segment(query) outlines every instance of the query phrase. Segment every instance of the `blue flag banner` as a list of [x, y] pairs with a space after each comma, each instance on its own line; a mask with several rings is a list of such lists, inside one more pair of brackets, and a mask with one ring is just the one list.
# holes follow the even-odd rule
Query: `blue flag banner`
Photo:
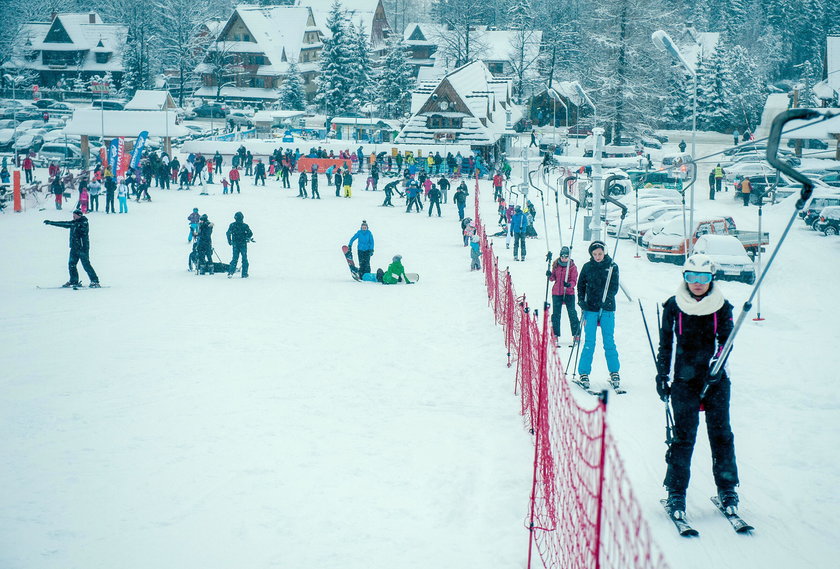
[[119, 142], [118, 138], [113, 138], [110, 143], [108, 153], [108, 163], [111, 171], [114, 177], [118, 176], [117, 175], [117, 171], [119, 150]]
[[130, 164], [130, 168], [136, 170], [139, 166], [142, 155], [148, 135], [148, 131], [142, 131], [138, 136], [133, 149]]

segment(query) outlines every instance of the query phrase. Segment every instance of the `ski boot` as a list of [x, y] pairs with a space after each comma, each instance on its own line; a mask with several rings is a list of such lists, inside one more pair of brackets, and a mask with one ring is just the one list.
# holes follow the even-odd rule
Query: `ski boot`
[[686, 507], [686, 495], [684, 491], [672, 490], [668, 490], [668, 496], [666, 506], [667, 509], [672, 518], [679, 520], [685, 519], [686, 515], [685, 513]]
[[739, 498], [737, 492], [731, 488], [729, 489], [718, 489], [718, 498], [721, 504], [721, 506], [727, 515], [738, 515], [738, 510]]
[[80, 284], [82, 283], [78, 282], [69, 281], [62, 285], [62, 288], [76, 288], [82, 285]]
[[620, 390], [620, 377], [618, 372], [611, 372], [609, 382], [612, 387], [616, 390]]
[[89, 288], [101, 288], [101, 286], [99, 282], [98, 281], [94, 281], [89, 284]]
[[580, 374], [578, 380], [575, 382], [583, 388], [583, 389], [588, 390], [590, 389], [590, 385], [589, 376], [588, 374]]

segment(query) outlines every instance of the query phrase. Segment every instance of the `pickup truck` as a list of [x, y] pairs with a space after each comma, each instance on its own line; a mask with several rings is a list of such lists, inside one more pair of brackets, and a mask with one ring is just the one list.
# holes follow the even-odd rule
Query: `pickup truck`
[[730, 235], [736, 237], [743, 245], [748, 255], [752, 257], [757, 254], [758, 250], [769, 244], [769, 233], [763, 232], [760, 236], [758, 231], [748, 231], [738, 230], [732, 217], [725, 216], [701, 219], [695, 222], [695, 228], [688, 239], [684, 238], [682, 217], [675, 218], [666, 225], [661, 232], [651, 238], [647, 247], [647, 258], [653, 262], [669, 262], [680, 265], [684, 263], [689, 248], [688, 244], [689, 240], [694, 244], [700, 236], [708, 234], [717, 235]]

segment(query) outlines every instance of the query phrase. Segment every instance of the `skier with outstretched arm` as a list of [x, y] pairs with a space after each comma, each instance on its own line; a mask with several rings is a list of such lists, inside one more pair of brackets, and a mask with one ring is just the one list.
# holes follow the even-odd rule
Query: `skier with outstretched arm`
[[90, 262], [89, 257], [90, 244], [89, 239], [89, 222], [80, 209], [75, 209], [72, 221], [56, 221], [44, 220], [44, 224], [64, 228], [70, 229], [69, 238], [70, 253], [68, 262], [69, 280], [63, 287], [77, 287], [81, 285], [76, 264], [80, 261], [90, 280], [89, 288], [100, 288], [98, 277]]

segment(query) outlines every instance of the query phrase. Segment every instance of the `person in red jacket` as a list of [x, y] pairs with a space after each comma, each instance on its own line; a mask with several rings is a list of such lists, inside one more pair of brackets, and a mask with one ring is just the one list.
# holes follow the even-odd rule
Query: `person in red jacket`
[[240, 193], [240, 182], [239, 184], [240, 176], [239, 169], [235, 167], [230, 170], [229, 174], [230, 186], [231, 184], [230, 191], [232, 195], [235, 186], [237, 193]]
[[497, 172], [493, 178], [494, 196], [494, 200], [497, 201], [503, 198], [502, 188], [504, 179], [501, 173]]
[[55, 162], [51, 162], [48, 168], [48, 173], [50, 178], [52, 178], [60, 174], [60, 168]]
[[562, 247], [559, 256], [555, 261], [551, 270], [547, 271], [548, 278], [555, 283], [552, 289], [553, 310], [552, 317], [552, 326], [555, 337], [559, 339], [562, 308], [565, 304], [568, 315], [574, 344], [579, 342], [580, 324], [575, 305], [575, 293], [578, 276], [578, 270], [573, 260], [570, 259], [570, 251], [568, 247]]
[[31, 158], [27, 155], [22, 162], [22, 166], [24, 170], [26, 183], [33, 183], [33, 178], [34, 164]]

